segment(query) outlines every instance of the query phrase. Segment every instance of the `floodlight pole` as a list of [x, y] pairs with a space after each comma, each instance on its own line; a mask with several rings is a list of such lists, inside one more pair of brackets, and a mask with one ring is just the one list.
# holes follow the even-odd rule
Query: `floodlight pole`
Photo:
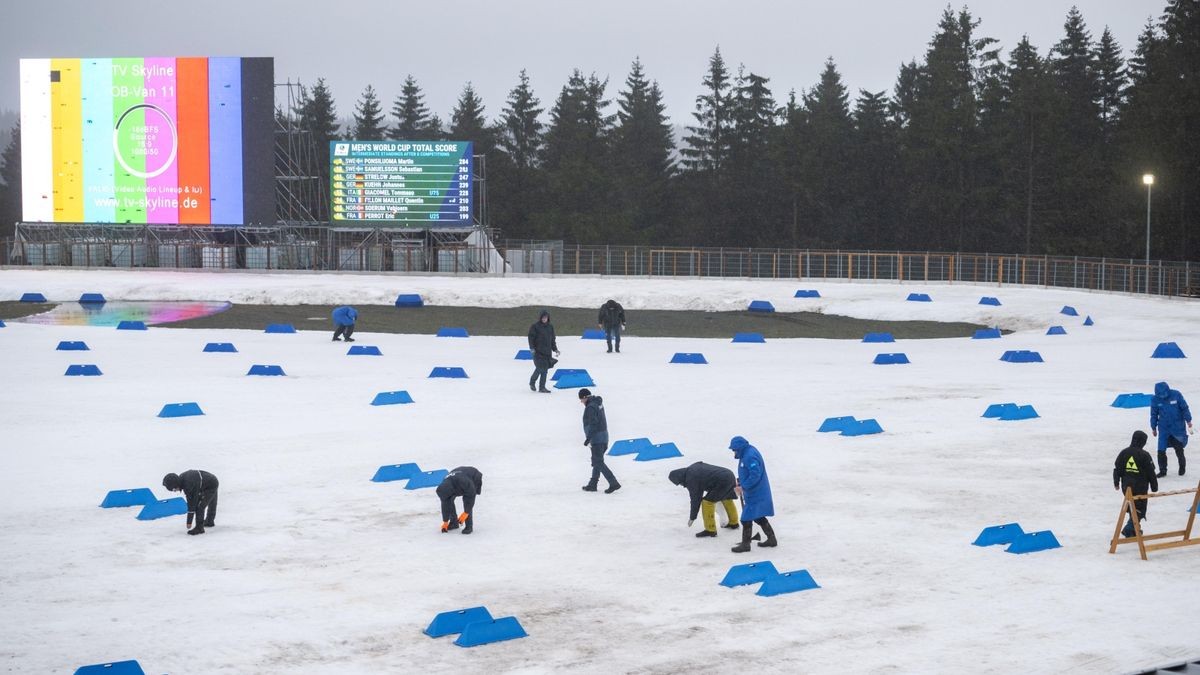
[[1143, 182], [1147, 188], [1147, 205], [1146, 228], [1146, 242], [1145, 263], [1147, 267], [1147, 275], [1149, 270], [1150, 260], [1150, 243], [1151, 221], [1151, 206], [1152, 188], [1155, 178], [1153, 174], [1148, 173], [1143, 175]]

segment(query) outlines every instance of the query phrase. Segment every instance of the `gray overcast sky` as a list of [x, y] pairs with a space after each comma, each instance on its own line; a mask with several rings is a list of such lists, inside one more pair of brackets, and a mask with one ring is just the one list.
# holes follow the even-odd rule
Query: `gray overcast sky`
[[[372, 84], [388, 110], [407, 73], [415, 76], [426, 95], [426, 105], [446, 120], [466, 80], [471, 80], [484, 101], [489, 120], [498, 116], [521, 68], [528, 70], [536, 95], [548, 111], [573, 68], [611, 78], [608, 92], [614, 100], [635, 57], [640, 56], [649, 77], [659, 82], [673, 123], [688, 124], [709, 58], [717, 44], [732, 70], [740, 63], [766, 78], [780, 103], [792, 88], [799, 92], [814, 86], [825, 59], [832, 56], [853, 96], [860, 89], [891, 92], [900, 63], [923, 57], [946, 0], [828, 0], [824, 1], [606, 0], [597, 3], [566, 0], [458, 0], [454, 2], [267, 0], [169, 0], [153, 3], [113, 0], [17, 0], [0, 9], [0, 110], [19, 108], [18, 59], [33, 57], [205, 56], [274, 56], [276, 82], [299, 78], [309, 85], [323, 76], [333, 91], [340, 116], [347, 119], [366, 84]], [[1160, 14], [1166, 0], [974, 0], [967, 5], [981, 22], [979, 33], [999, 39], [1006, 54], [1026, 33], [1043, 55], [1061, 38], [1065, 15], [1072, 4], [1079, 5], [1094, 39], [1109, 25], [1128, 57], [1146, 20]]]

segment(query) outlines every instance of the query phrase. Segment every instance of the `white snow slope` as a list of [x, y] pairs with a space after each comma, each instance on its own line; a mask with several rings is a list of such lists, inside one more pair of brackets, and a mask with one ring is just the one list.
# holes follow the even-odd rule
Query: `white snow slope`
[[[1117, 393], [1150, 391], [1160, 379], [1199, 401], [1200, 302], [1031, 288], [775, 281], [576, 278], [455, 278], [366, 275], [0, 270], [0, 301], [34, 290], [61, 301], [98, 291], [110, 299], [230, 300], [236, 303], [390, 304], [397, 293], [417, 292], [437, 305], [596, 307], [611, 296], [627, 306], [629, 331], [619, 355], [577, 337], [583, 326], [558, 326], [563, 368], [587, 368], [604, 398], [611, 437], [675, 442], [684, 458], [647, 462], [609, 458], [624, 488], [613, 495], [580, 491], [590, 472], [574, 390], [539, 396], [528, 391], [529, 362], [513, 360], [523, 337], [439, 339], [429, 335], [357, 334], [358, 345], [377, 345], [383, 357], [352, 357], [330, 337], [328, 316], [307, 322], [298, 334], [157, 328], [143, 332], [9, 323], [0, 330], [0, 669], [24, 673], [68, 673], [85, 664], [136, 658], [149, 673], [599, 672], [1120, 672], [1200, 656], [1200, 547], [1155, 552], [1143, 563], [1132, 545], [1107, 553], [1121, 501], [1110, 480], [1114, 458], [1136, 428], [1148, 430], [1148, 411], [1110, 408]], [[752, 299], [771, 300], [781, 312], [810, 309], [862, 318], [968, 320], [1018, 331], [998, 340], [909, 340], [884, 345], [848, 340], [791, 339], [744, 345], [721, 340], [638, 338], [639, 308], [741, 309]], [[733, 535], [698, 541], [689, 527], [687, 491], [668, 483], [667, 471], [699, 460], [736, 468], [727, 442], [742, 434], [763, 452], [774, 495], [779, 548], [732, 554]], [[108, 490], [147, 486], [164, 498], [163, 473], [206, 468], [221, 478], [218, 525], [202, 537], [186, 537], [182, 517], [138, 522], [135, 509], [97, 509]], [[435, 493], [369, 481], [378, 466], [406, 462], [430, 469], [475, 465], [485, 476], [474, 535], [442, 534]], [[530, 637], [467, 649], [421, 634], [436, 613], [477, 605], [518, 618]], [[731, 565], [767, 560], [782, 570], [807, 569], [822, 588], [770, 598], [717, 585]], [[1055, 533], [1063, 548], [1022, 555], [970, 545], [985, 526], [1010, 522]], [[1151, 532], [1183, 528], [1190, 496], [1153, 499], [1145, 526]], [[885, 433], [857, 438], [815, 432], [824, 417], [877, 418]], [[1008, 423], [979, 417], [990, 403], [1033, 404], [1041, 418]], [[198, 401], [203, 417], [157, 419], [164, 403]], [[997, 360], [1010, 349], [1037, 349], [1046, 363], [1014, 364]], [[376, 392], [409, 391], [415, 404], [371, 407]], [[1157, 342], [1176, 341], [1192, 359], [1150, 359]], [[426, 379], [433, 366], [463, 366], [469, 380]], [[246, 377], [251, 364], [279, 364], [287, 378]], [[1174, 456], [1163, 490], [1195, 488], [1195, 476], [1176, 477]], [[911, 365], [872, 366], [875, 353], [903, 351]], [[703, 352], [710, 365], [669, 365], [674, 352]], [[102, 377], [63, 377], [74, 363], [96, 363]], [[208, 341], [234, 342], [238, 354], [202, 353]], [[85, 340], [88, 352], [55, 351], [59, 340]], [[796, 288], [819, 288], [821, 300], [792, 299]], [[933, 303], [904, 302], [909, 291], [930, 292]], [[980, 295], [999, 296], [1001, 308], [977, 305]], [[1066, 327], [1066, 336], [1043, 335], [1054, 323]]]

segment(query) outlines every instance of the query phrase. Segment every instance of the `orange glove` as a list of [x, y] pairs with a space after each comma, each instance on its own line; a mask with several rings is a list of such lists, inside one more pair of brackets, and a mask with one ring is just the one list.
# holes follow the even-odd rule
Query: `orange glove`
[[461, 524], [465, 523], [468, 519], [469, 518], [469, 514], [465, 512], [458, 517], [458, 522]]
[[449, 530], [449, 521], [444, 521], [441, 526], [441, 532], [446, 534]]

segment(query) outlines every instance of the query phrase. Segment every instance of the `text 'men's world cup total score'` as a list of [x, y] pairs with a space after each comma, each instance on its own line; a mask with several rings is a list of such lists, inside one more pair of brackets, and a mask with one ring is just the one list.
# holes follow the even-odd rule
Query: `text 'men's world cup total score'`
[[371, 225], [397, 224], [408, 227], [464, 227], [472, 225], [472, 143], [449, 141], [354, 141], [330, 141], [332, 222]]

